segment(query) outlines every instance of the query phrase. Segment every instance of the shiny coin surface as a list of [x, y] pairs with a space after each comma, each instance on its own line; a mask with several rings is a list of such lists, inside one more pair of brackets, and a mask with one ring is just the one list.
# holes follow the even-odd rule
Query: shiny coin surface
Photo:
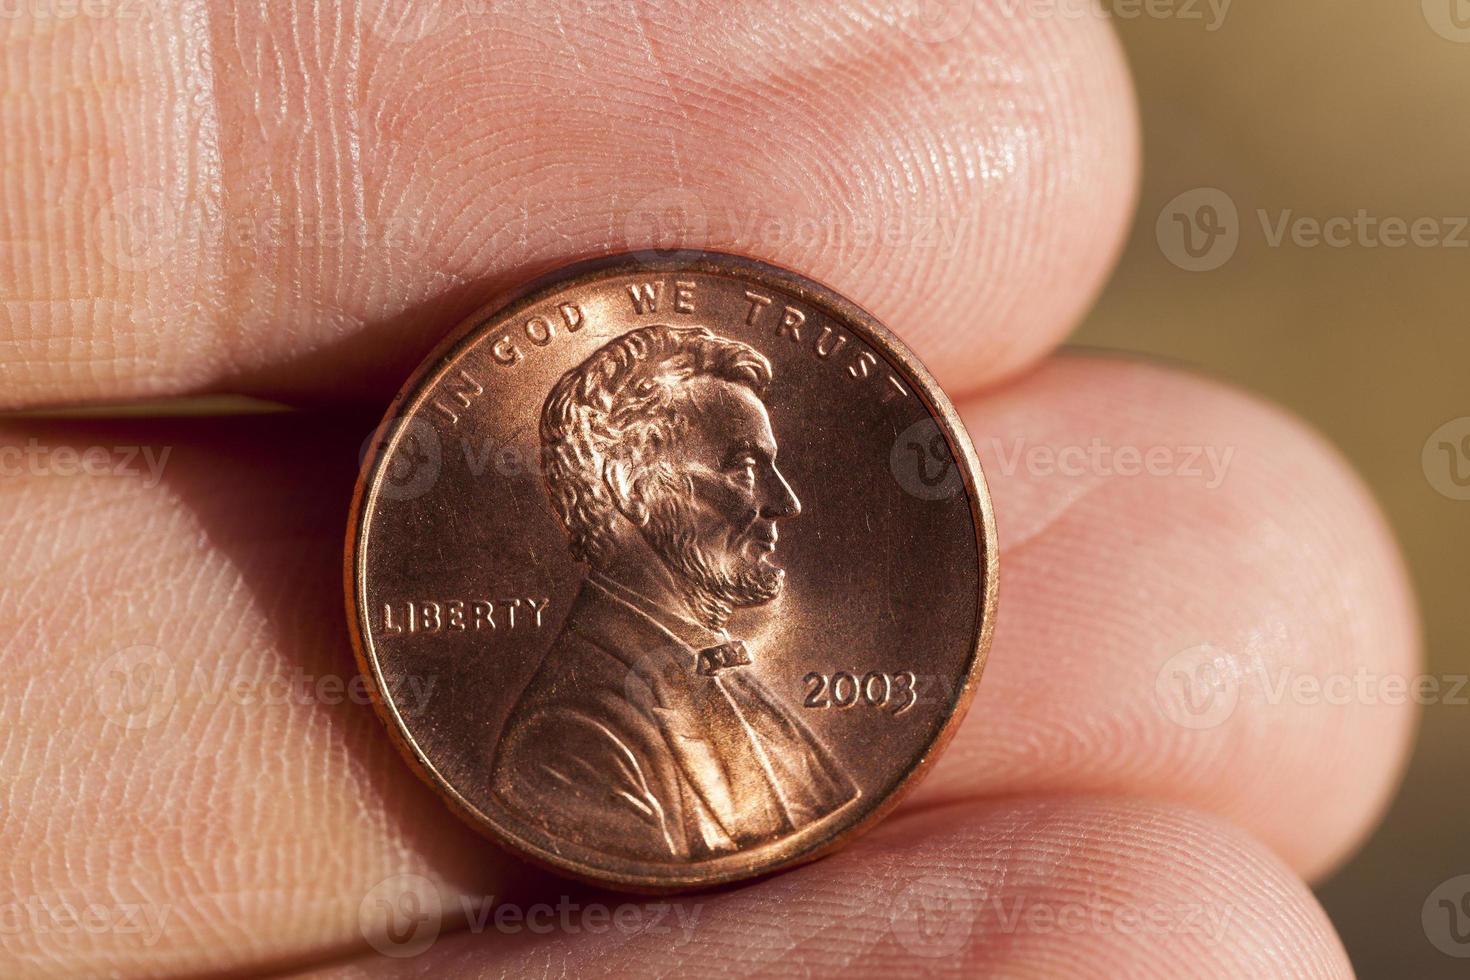
[[975, 453], [951, 405], [915, 357], [867, 313], [810, 280], [748, 259], [703, 253], [693, 257], [620, 256], [568, 268], [459, 330], [406, 385], [370, 446], [354, 505], [346, 559], [349, 616], [359, 657], [386, 725], [415, 769], [471, 824], [518, 853], [574, 877], [655, 892], [706, 886], [770, 872], [829, 852], [878, 819], [921, 777], [956, 729], [978, 682], [994, 621], [997, 557], [990, 501]]

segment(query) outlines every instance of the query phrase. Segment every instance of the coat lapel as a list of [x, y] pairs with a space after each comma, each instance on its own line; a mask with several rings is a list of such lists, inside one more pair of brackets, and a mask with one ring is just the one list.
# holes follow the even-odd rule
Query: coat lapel
[[714, 680], [696, 673], [697, 652], [645, 615], [592, 583], [584, 585], [569, 627], [617, 657], [628, 667], [625, 695], [654, 719], [686, 780], [729, 838], [742, 843], [767, 838], [791, 829], [738, 712]]

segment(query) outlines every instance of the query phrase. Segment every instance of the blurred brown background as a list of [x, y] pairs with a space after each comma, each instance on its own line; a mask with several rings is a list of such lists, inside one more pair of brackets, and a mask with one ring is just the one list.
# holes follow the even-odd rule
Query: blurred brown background
[[[1127, 48], [1138, 88], [1145, 145], [1145, 171], [1138, 216], [1124, 260], [1075, 342], [1145, 352], [1187, 363], [1266, 395], [1297, 412], [1341, 447], [1381, 500], [1411, 565], [1425, 625], [1428, 673], [1441, 676], [1447, 693], [1470, 668], [1470, 501], [1453, 499], [1435, 487], [1457, 491], [1451, 465], [1470, 475], [1470, 446], [1424, 453], [1429, 438], [1447, 422], [1470, 416], [1470, 227], [1470, 7], [1466, 0], [1238, 2], [1220, 16], [1220, 0], [1158, 2], [1152, 15], [1128, 0], [1103, 0]], [[1457, 920], [1463, 943], [1450, 930], [1449, 911], [1425, 900], [1445, 880], [1470, 873], [1470, 786], [1463, 748], [1470, 738], [1469, 686], [1455, 700], [1425, 707], [1416, 754], [1386, 821], [1361, 853], [1318, 890], [1362, 977], [1470, 976], [1470, 959], [1451, 957], [1432, 940], [1470, 958], [1470, 906]], [[1269, 240], [1259, 213], [1274, 227], [1283, 216], [1352, 220], [1335, 228], [1338, 246]], [[1387, 220], [1422, 222], [1417, 243]], [[1187, 194], [1204, 187], [1222, 191], [1239, 213], [1232, 218], [1219, 195]], [[1455, 444], [1470, 431], [1467, 421], [1450, 435]], [[1183, 251], [1186, 224], [1195, 256]]]

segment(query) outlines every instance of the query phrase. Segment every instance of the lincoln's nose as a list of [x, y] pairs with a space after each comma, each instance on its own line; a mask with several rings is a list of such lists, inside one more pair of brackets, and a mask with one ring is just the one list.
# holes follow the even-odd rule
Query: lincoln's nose
[[796, 516], [801, 513], [801, 504], [794, 491], [779, 470], [772, 466], [770, 470], [770, 476], [768, 492], [768, 501], [761, 511], [761, 516], [771, 521]]

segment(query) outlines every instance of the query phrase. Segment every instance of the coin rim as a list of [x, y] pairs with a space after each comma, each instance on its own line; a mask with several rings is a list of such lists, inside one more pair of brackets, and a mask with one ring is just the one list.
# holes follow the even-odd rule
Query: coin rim
[[[359, 472], [347, 522], [344, 569], [346, 611], [353, 650], [378, 715], [411, 768], [467, 823], [496, 844], [535, 864], [584, 882], [652, 894], [663, 894], [707, 888], [782, 871], [830, 854], [874, 827], [914, 790], [953, 738], [970, 707], [989, 655], [998, 604], [999, 551], [992, 501], [980, 461], [953, 404], [919, 359], [874, 316], [826, 285], [767, 262], [734, 253], [701, 250], [669, 253], [625, 252], [572, 263], [541, 276], [469, 316], [429, 353], [401, 387], [374, 433]], [[428, 391], [462, 354], [506, 321], [557, 294], [587, 282], [640, 272], [647, 274], [686, 272], [742, 280], [792, 295], [853, 330], [909, 380], [921, 402], [943, 432], [962, 473], [977, 541], [979, 618], [963, 686], [946, 721], [920, 757], [882, 800], [864, 815], [817, 842], [798, 844], [838, 819], [847, 806], [797, 832], [753, 848], [683, 866], [671, 865], [663, 873], [620, 871], [571, 860], [508, 832], [460, 793], [420, 749], [386, 692], [366, 622], [366, 531], [382, 468], [399, 429], [413, 418], [400, 409]], [[617, 858], [627, 864], [650, 868], [649, 862]]]

